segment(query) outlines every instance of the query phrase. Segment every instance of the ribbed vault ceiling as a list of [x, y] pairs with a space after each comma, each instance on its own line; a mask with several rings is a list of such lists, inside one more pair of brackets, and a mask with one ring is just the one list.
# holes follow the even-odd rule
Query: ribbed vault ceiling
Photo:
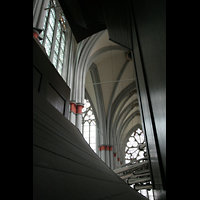
[[[104, 32], [95, 44], [89, 56], [91, 57], [99, 51], [108, 47], [114, 47], [110, 50], [106, 50], [102, 53], [97, 56], [93, 61], [93, 63], [97, 68], [100, 80], [98, 83], [94, 83], [89, 69], [87, 72], [85, 84], [85, 87], [92, 101], [98, 116], [98, 106], [94, 86], [99, 85], [101, 86], [102, 94], [102, 99], [104, 107], [105, 115], [106, 122], [109, 133], [118, 135], [121, 140], [121, 144], [119, 145], [125, 144], [128, 137], [127, 134], [131, 134], [134, 130], [130, 131], [133, 127], [137, 126], [141, 127], [141, 123], [136, 86], [135, 81], [135, 76], [133, 62], [126, 59], [126, 55], [129, 49], [116, 49], [120, 46], [113, 42], [109, 40], [108, 32], [106, 29]], [[133, 91], [132, 95], [129, 94]]]

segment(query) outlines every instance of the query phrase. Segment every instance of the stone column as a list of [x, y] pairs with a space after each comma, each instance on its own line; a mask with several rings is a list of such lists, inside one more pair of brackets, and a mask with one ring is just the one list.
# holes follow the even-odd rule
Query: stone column
[[106, 163], [109, 168], [110, 166], [110, 157], [109, 146], [105, 146], [105, 149], [106, 153], [105, 151], [106, 155]]
[[118, 156], [117, 161], [117, 165], [119, 168], [120, 164], [120, 158]]
[[75, 126], [76, 124], [76, 106], [75, 102], [70, 102], [70, 120]]
[[106, 149], [105, 151], [106, 145], [102, 144], [104, 145], [100, 145], [99, 147], [100, 157], [106, 164]]
[[114, 168], [114, 166], [113, 159], [114, 159], [113, 156], [113, 146], [110, 146], [109, 148], [110, 162], [110, 167], [113, 171]]
[[117, 153], [114, 152], [113, 155], [114, 164], [114, 168], [112, 169], [116, 169], [117, 167]]
[[82, 108], [85, 107], [81, 104], [77, 104], [79, 105], [76, 105], [76, 125], [79, 130], [82, 131], [81, 129], [82, 117]]

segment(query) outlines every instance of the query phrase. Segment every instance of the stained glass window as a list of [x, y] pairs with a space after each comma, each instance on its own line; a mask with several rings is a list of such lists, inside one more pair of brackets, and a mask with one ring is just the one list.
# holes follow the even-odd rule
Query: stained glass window
[[96, 151], [96, 121], [94, 113], [93, 115], [93, 110], [90, 103], [88, 99], [84, 99], [84, 108], [82, 110], [82, 132], [83, 136], [90, 146], [94, 151], [95, 153]]

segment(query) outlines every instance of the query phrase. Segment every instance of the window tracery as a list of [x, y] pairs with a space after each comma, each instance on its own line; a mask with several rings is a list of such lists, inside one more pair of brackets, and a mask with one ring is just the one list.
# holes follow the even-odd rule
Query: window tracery
[[93, 110], [90, 103], [88, 99], [84, 99], [84, 108], [82, 110], [82, 128], [81, 128], [83, 136], [90, 146], [94, 151], [96, 154], [96, 121], [95, 116], [93, 112]]
[[[43, 28], [44, 31], [42, 31], [41, 36], [44, 40], [40, 40], [41, 43], [45, 48], [47, 54], [60, 75], [62, 74], [64, 60], [64, 56], [66, 40], [65, 32], [66, 30], [66, 22], [64, 14], [62, 13], [60, 9], [56, 9], [54, 8], [58, 5], [57, 4], [55, 0], [50, 0], [48, 6], [45, 10], [46, 10], [46, 13]], [[55, 16], [59, 16], [59, 18], [57, 17]]]
[[45, 31], [42, 31], [41, 36], [43, 37], [43, 41], [42, 39], [41, 42], [45, 48], [47, 54], [50, 58], [52, 43], [53, 39], [53, 35], [55, 27], [56, 16], [55, 9], [51, 6], [54, 5], [54, 2], [50, 1], [49, 0], [48, 9], [46, 9], [45, 22], [44, 20], [43, 30]]
[[65, 43], [65, 34], [64, 34], [62, 26], [60, 20], [58, 23], [56, 36], [56, 40], [54, 50], [53, 62], [54, 66], [56, 66], [57, 69], [60, 74], [62, 73], [62, 69], [64, 57]]
[[144, 135], [141, 129], [138, 128], [135, 132], [132, 133], [127, 143], [125, 150], [125, 163], [129, 163], [132, 160], [137, 160], [139, 159], [147, 156], [145, 143], [144, 136]]
[[[128, 162], [134, 161], [147, 157], [146, 146], [144, 136], [144, 134], [142, 130], [138, 128], [135, 132], [132, 133], [129, 139], [125, 148], [125, 163], [130, 163]], [[150, 200], [154, 200], [153, 192], [152, 189], [141, 189], [137, 191], [142, 194], [142, 195], [146, 197]], [[133, 187], [135, 186], [131, 185], [132, 188], [135, 188]]]

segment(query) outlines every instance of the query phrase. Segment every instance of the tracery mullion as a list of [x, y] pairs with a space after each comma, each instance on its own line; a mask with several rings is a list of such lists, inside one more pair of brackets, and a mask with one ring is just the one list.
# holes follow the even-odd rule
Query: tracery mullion
[[[46, 23], [45, 26], [44, 35], [43, 42], [43, 46], [45, 46], [47, 35], [47, 31], [49, 22], [50, 14], [50, 9], [49, 9], [46, 11], [48, 15], [45, 23]], [[48, 6], [49, 8], [50, 6], [50, 2]], [[46, 17], [46, 16], [45, 15], [45, 17]]]
[[90, 133], [91, 129], [90, 126], [91, 128], [91, 123], [89, 121], [89, 145], [90, 143]]
[[[57, 25], [61, 28], [56, 31], [59, 31], [59, 35], [60, 34], [58, 43], [59, 45], [58, 44], [58, 49], [57, 60], [56, 69], [58, 69], [59, 62], [59, 58], [61, 45], [61, 39], [62, 35], [61, 37], [62, 33], [62, 27], [60, 22], [58, 20], [58, 24], [60, 25]], [[57, 38], [56, 37], [56, 39], [57, 39]]]
[[135, 141], [139, 144], [138, 140], [134, 137]]

